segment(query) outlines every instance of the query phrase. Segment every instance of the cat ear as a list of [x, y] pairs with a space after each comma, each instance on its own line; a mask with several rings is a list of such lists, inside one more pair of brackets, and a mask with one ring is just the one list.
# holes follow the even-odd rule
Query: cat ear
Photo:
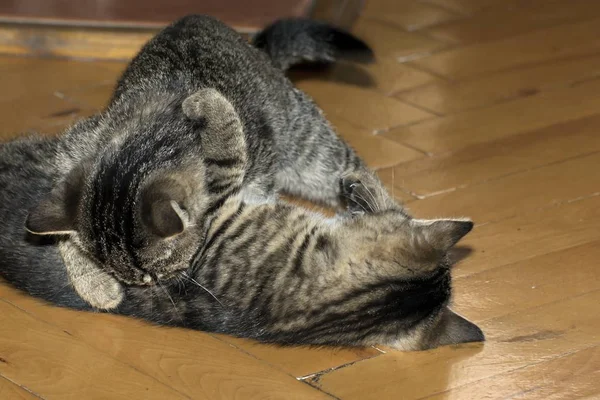
[[428, 343], [424, 344], [425, 347], [430, 348], [447, 345], [451, 345], [463, 343], [480, 342], [485, 341], [485, 337], [482, 331], [478, 326], [447, 308], [445, 308], [438, 324], [428, 337]]
[[80, 200], [82, 188], [84, 181], [84, 172], [83, 168], [77, 167], [68, 174], [66, 178], [59, 182], [46, 198], [41, 201], [38, 205], [30, 210], [25, 223], [26, 230], [35, 235], [59, 235], [72, 234], [75, 229], [75, 223], [76, 211]]
[[473, 222], [467, 219], [439, 219], [437, 220], [413, 220], [421, 234], [423, 234], [429, 245], [430, 245], [436, 250], [444, 254], [469, 232], [471, 231], [474, 225]]
[[170, 179], [161, 179], [155, 181], [145, 189], [142, 201], [142, 219], [150, 232], [162, 238], [167, 238], [175, 236], [182, 233], [189, 224], [189, 216], [185, 209], [182, 205], [185, 199], [185, 191], [183, 187], [175, 181]]
[[160, 200], [153, 202], [150, 206], [150, 214], [147, 220], [147, 225], [154, 234], [163, 238], [167, 238], [175, 236], [181, 233], [185, 230], [187, 217], [187, 213], [180, 207], [176, 201], [172, 200]]

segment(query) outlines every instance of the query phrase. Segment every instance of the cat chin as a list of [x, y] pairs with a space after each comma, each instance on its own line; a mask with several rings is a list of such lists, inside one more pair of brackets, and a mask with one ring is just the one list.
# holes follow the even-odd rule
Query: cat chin
[[424, 350], [423, 345], [423, 334], [422, 330], [418, 329], [400, 337], [389, 343], [387, 345], [395, 350], [404, 351], [417, 351]]

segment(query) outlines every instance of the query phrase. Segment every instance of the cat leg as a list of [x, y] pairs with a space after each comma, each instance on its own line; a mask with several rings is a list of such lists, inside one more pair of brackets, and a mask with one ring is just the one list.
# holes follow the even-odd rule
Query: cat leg
[[93, 307], [97, 309], [109, 310], [118, 306], [124, 298], [123, 286], [111, 275], [105, 272], [94, 264], [94, 262], [84, 255], [74, 243], [70, 239], [61, 241], [58, 246], [61, 255], [65, 263], [69, 278], [72, 285], [81, 298]]
[[233, 105], [217, 90], [210, 88], [206, 88], [198, 91], [187, 98], [182, 105], [184, 114], [192, 120], [203, 121], [203, 127], [200, 134], [203, 159], [207, 169], [207, 181], [209, 192], [216, 194], [230, 193], [242, 186], [248, 161], [245, 137], [241, 121]]
[[376, 174], [370, 170], [351, 147], [341, 138], [337, 135], [320, 110], [305, 94], [299, 91], [295, 91], [295, 105], [291, 113], [291, 121], [287, 134], [282, 136], [283, 143], [280, 147], [282, 151], [282, 167], [276, 175], [278, 189], [286, 193], [329, 206], [337, 207], [341, 205], [340, 179], [352, 174], [368, 175], [370, 189], [378, 191], [386, 191]]
[[216, 89], [206, 88], [198, 91], [186, 98], [182, 105], [184, 115], [193, 120], [202, 120], [206, 127], [202, 132], [201, 141], [203, 156], [211, 163], [217, 167], [224, 168], [233, 164], [245, 168], [247, 162], [246, 145], [242, 124], [233, 105]]

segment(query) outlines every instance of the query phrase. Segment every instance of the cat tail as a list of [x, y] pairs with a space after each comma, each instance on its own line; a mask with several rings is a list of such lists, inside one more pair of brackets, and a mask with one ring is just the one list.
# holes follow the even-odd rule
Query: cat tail
[[251, 43], [268, 54], [275, 66], [285, 71], [294, 65], [312, 63], [332, 63], [338, 60], [343, 59], [363, 63], [369, 63], [374, 61], [374, 54], [370, 47], [365, 43], [351, 34], [326, 23], [304, 18], [291, 18], [276, 21], [254, 36]]

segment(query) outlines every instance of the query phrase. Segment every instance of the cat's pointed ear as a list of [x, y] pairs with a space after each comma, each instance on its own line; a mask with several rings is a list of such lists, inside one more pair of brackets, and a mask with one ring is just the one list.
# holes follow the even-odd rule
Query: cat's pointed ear
[[440, 346], [459, 344], [463, 343], [480, 342], [485, 341], [485, 336], [482, 331], [478, 326], [445, 307], [438, 324], [427, 337], [427, 343], [423, 343], [425, 348], [432, 348]]
[[175, 236], [182, 233], [189, 224], [189, 216], [183, 204], [186, 198], [184, 187], [175, 181], [170, 179], [159, 179], [150, 184], [144, 191], [142, 202], [142, 220], [151, 233], [162, 238], [167, 238]]
[[471, 231], [474, 225], [472, 221], [467, 219], [440, 219], [436, 220], [413, 220], [417, 227], [425, 238], [430, 246], [431, 246], [440, 253], [444, 254], [457, 243], [468, 233]]
[[61, 181], [53, 188], [49, 195], [29, 211], [25, 224], [26, 231], [36, 235], [65, 235], [72, 234], [75, 229], [75, 221], [77, 210], [80, 200], [85, 177], [84, 167], [76, 167]]

